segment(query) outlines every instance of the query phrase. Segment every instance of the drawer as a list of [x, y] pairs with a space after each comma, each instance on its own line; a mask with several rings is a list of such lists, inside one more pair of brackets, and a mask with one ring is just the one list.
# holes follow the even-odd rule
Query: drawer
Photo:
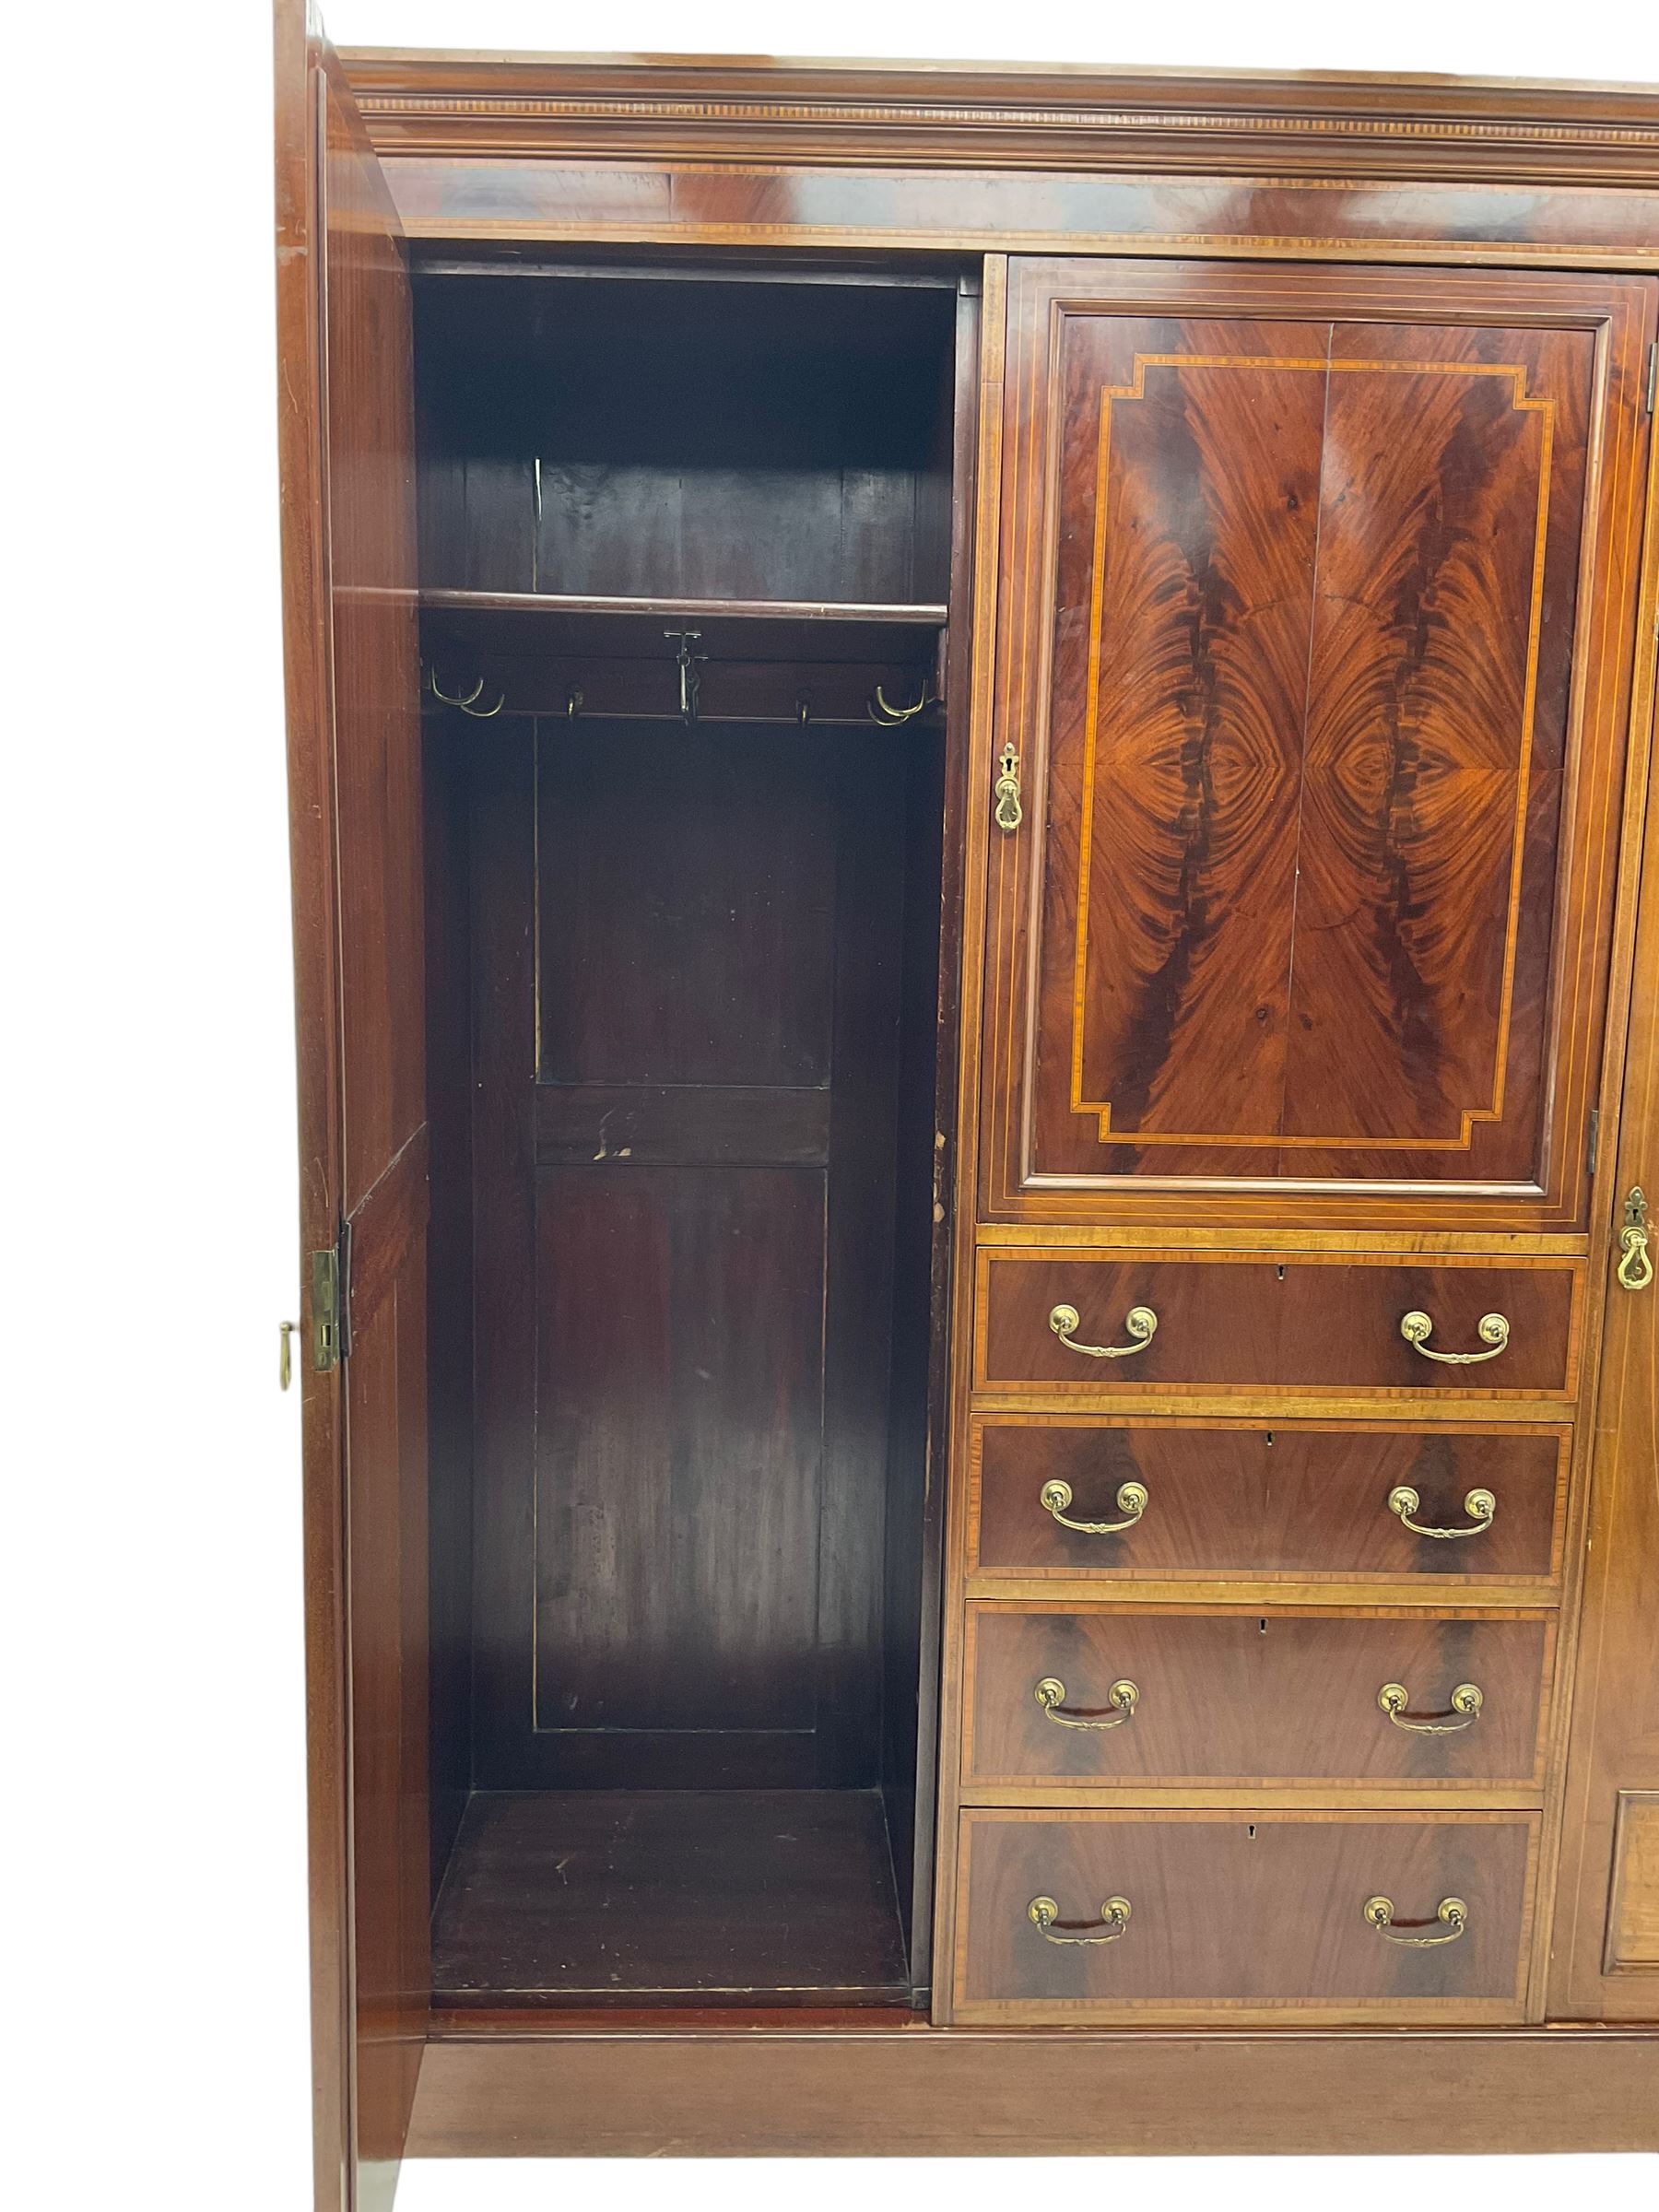
[[1088, 1415], [985, 1415], [971, 1423], [969, 1460], [969, 1572], [1129, 1580], [1136, 1576], [1418, 1578], [1443, 1585], [1520, 1580], [1551, 1586], [1559, 1573], [1562, 1520], [1571, 1453], [1571, 1430], [1533, 1427], [1366, 1428], [1324, 1423], [1105, 1422]]
[[1161, 2018], [1217, 2011], [1443, 2024], [1523, 2018], [1538, 1817], [1528, 1814], [1279, 1814], [1266, 1808], [1241, 1814], [968, 1810], [961, 1818], [953, 2018], [1068, 2023], [1127, 2013]]
[[982, 1791], [1009, 1787], [1337, 1783], [1535, 1789], [1542, 1785], [1545, 1692], [1552, 1653], [1554, 1614], [1445, 1615], [1403, 1610], [1359, 1614], [1321, 1609], [1190, 1611], [974, 1602], [968, 1607], [963, 1787]]
[[[1578, 1271], [1570, 1261], [1418, 1265], [1360, 1255], [1295, 1254], [1279, 1264], [1258, 1255], [980, 1251], [977, 1288], [975, 1380], [980, 1390], [1121, 1395], [1170, 1387], [1425, 1394], [1571, 1397], [1575, 1381]], [[1430, 1332], [1420, 1345], [1406, 1339], [1401, 1324], [1413, 1315], [1427, 1316]], [[1508, 1325], [1504, 1342], [1483, 1340], [1480, 1324], [1495, 1314]]]

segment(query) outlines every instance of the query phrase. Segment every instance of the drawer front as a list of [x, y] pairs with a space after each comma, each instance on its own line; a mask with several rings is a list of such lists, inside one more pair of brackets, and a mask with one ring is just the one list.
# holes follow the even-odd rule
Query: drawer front
[[1571, 1433], [1565, 1430], [1357, 1430], [1330, 1425], [1103, 1423], [1088, 1416], [983, 1416], [972, 1424], [969, 1463], [969, 1571], [1129, 1578], [1178, 1575], [1422, 1578], [1445, 1583], [1517, 1580], [1552, 1583], [1557, 1575]]
[[[1297, 1255], [1279, 1263], [1249, 1257], [981, 1252], [975, 1382], [982, 1390], [1102, 1394], [1187, 1386], [1299, 1391], [1570, 1396], [1573, 1386], [1576, 1273], [1571, 1263], [1453, 1265]], [[1427, 1316], [1429, 1331], [1421, 1345], [1406, 1340], [1401, 1325], [1411, 1315]], [[1483, 1340], [1481, 1323], [1495, 1314], [1508, 1325], [1505, 1342]]]
[[962, 1818], [954, 1988], [956, 2018], [1071, 2022], [1127, 2012], [1161, 2016], [1221, 2007], [1340, 2018], [1452, 2021], [1521, 2018], [1536, 1839], [1536, 1815], [1277, 1815], [1266, 1809], [1238, 1814], [965, 1811]]
[[1418, 1612], [1210, 1612], [976, 1603], [968, 1607], [965, 1786], [1339, 1783], [1535, 1788], [1542, 1783], [1544, 1693], [1551, 1654], [1553, 1614], [1447, 1617]]

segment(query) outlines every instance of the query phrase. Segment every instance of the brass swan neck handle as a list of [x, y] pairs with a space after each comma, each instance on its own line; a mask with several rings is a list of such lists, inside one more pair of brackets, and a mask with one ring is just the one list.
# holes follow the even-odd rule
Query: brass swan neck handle
[[1407, 1485], [1400, 1485], [1392, 1489], [1387, 1500], [1388, 1510], [1398, 1517], [1404, 1526], [1416, 1535], [1437, 1540], [1456, 1540], [1481, 1535], [1490, 1528], [1497, 1513], [1494, 1493], [1483, 1488], [1473, 1488], [1465, 1496], [1464, 1510], [1470, 1517], [1470, 1525], [1464, 1527], [1439, 1527], [1418, 1523], [1410, 1517], [1418, 1511], [1420, 1500], [1418, 1490]]
[[1067, 1924], [1060, 1922], [1058, 1903], [1047, 1895], [1032, 1898], [1028, 1907], [1028, 1916], [1046, 1941], [1058, 1945], [1100, 1945], [1119, 1940], [1126, 1932], [1132, 1911], [1129, 1900], [1120, 1896], [1110, 1897], [1100, 1906], [1100, 1933], [1060, 1933]]
[[1477, 1334], [1488, 1349], [1478, 1351], [1446, 1352], [1431, 1348], [1427, 1342], [1434, 1324], [1430, 1314], [1416, 1309], [1403, 1316], [1399, 1327], [1401, 1336], [1425, 1358], [1445, 1364], [1476, 1364], [1497, 1358], [1508, 1346], [1512, 1325], [1503, 1314], [1493, 1312], [1482, 1316], [1477, 1326]]
[[1409, 1715], [1410, 1696], [1405, 1685], [1390, 1681], [1380, 1688], [1376, 1702], [1394, 1726], [1408, 1732], [1430, 1735], [1444, 1735], [1459, 1733], [1475, 1725], [1480, 1719], [1484, 1704], [1484, 1695], [1478, 1685], [1467, 1682], [1457, 1685], [1451, 1693], [1449, 1714], [1414, 1718]]
[[1044, 1677], [1035, 1685], [1033, 1696], [1046, 1716], [1057, 1725], [1097, 1731], [1120, 1727], [1134, 1717], [1140, 1694], [1135, 1683], [1123, 1678], [1112, 1684], [1106, 1695], [1112, 1711], [1109, 1715], [1088, 1712], [1073, 1714], [1063, 1710], [1067, 1692], [1065, 1684], [1056, 1677]]
[[1090, 1521], [1067, 1518], [1066, 1510], [1074, 1500], [1070, 1485], [1058, 1478], [1044, 1482], [1039, 1494], [1039, 1501], [1058, 1525], [1077, 1533], [1100, 1536], [1131, 1529], [1142, 1519], [1150, 1500], [1147, 1487], [1136, 1481], [1125, 1481], [1116, 1489], [1115, 1504], [1124, 1518], [1115, 1521]]
[[1394, 1924], [1395, 1909], [1392, 1900], [1377, 1895], [1367, 1900], [1361, 1910], [1366, 1922], [1385, 1940], [1404, 1947], [1427, 1948], [1459, 1941], [1467, 1927], [1468, 1909], [1465, 1901], [1453, 1896], [1441, 1900], [1436, 1910], [1436, 1919], [1446, 1932], [1436, 1935], [1420, 1935], [1403, 1932]]
[[1133, 1341], [1124, 1345], [1102, 1347], [1075, 1342], [1075, 1333], [1080, 1325], [1080, 1315], [1075, 1307], [1060, 1303], [1051, 1310], [1047, 1324], [1065, 1348], [1093, 1359], [1119, 1359], [1144, 1350], [1159, 1326], [1156, 1311], [1145, 1305], [1133, 1306], [1125, 1315], [1124, 1327]]

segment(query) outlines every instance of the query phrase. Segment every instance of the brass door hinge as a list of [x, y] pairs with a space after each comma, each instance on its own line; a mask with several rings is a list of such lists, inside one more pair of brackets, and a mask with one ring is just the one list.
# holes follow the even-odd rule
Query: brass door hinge
[[349, 1272], [350, 1224], [343, 1223], [335, 1247], [311, 1253], [311, 1301], [310, 1326], [313, 1370], [320, 1373], [332, 1371], [349, 1352]]

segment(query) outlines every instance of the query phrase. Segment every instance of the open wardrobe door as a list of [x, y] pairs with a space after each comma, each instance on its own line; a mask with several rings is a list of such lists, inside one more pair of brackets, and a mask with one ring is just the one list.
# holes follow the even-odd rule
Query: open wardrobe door
[[428, 1184], [422, 1001], [421, 805], [409, 285], [397, 221], [343, 76], [305, 0], [277, 0], [276, 61], [282, 523], [300, 1063], [307, 1624], [317, 2205], [330, 2212], [371, 2212], [390, 2203], [419, 2065], [429, 1991], [426, 1752], [425, 1255]]

